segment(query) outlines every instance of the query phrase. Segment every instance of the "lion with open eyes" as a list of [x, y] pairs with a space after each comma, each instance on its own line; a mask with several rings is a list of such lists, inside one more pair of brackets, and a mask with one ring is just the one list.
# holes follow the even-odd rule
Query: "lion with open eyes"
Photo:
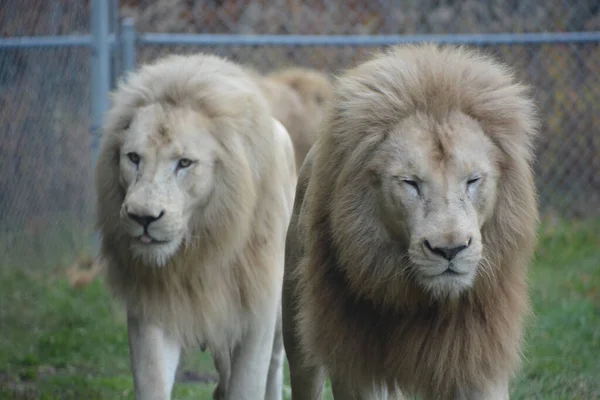
[[507, 67], [471, 49], [430, 45], [396, 47], [347, 72], [336, 81], [330, 113], [317, 143], [312, 147], [300, 171], [292, 219], [287, 233], [283, 301], [284, 342], [290, 368], [293, 399], [320, 399], [326, 373], [330, 376], [335, 399], [368, 399], [402, 393], [429, 399], [509, 399], [509, 380], [519, 366], [524, 319], [530, 313], [525, 273], [535, 247], [538, 211], [532, 169], [533, 143], [538, 127], [535, 106], [525, 87], [516, 82]]
[[285, 234], [291, 213], [296, 177], [292, 143], [283, 125], [273, 118], [267, 102], [254, 80], [238, 65], [215, 56], [199, 54], [192, 56], [170, 56], [144, 66], [127, 78], [116, 91], [105, 122], [103, 142], [96, 169], [98, 224], [102, 236], [101, 257], [107, 264], [107, 281], [111, 289], [126, 304], [132, 368], [136, 399], [169, 399], [181, 350], [185, 346], [206, 344], [212, 353], [220, 378], [214, 394], [215, 399], [281, 399], [283, 352], [280, 324], [280, 304]]

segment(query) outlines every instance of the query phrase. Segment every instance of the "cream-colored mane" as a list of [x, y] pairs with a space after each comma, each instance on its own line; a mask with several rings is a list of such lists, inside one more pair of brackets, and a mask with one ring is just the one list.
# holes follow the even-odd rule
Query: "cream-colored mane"
[[284, 336], [292, 380], [292, 396], [317, 399], [325, 370], [332, 378], [335, 398], [371, 398], [373, 386], [420, 394], [427, 399], [477, 398], [503, 399], [508, 397], [508, 381], [519, 365], [523, 321], [529, 310], [525, 275], [536, 243], [537, 208], [532, 170], [534, 137], [538, 126], [534, 105], [524, 86], [516, 82], [507, 67], [477, 52], [463, 48], [423, 45], [396, 47], [343, 74], [336, 83], [331, 115], [302, 167], [286, 245], [286, 275], [284, 279]]
[[[254, 332], [266, 329], [263, 339], [273, 337], [279, 300], [283, 267], [283, 241], [289, 218], [295, 184], [292, 143], [283, 126], [272, 118], [269, 107], [258, 86], [244, 70], [233, 63], [215, 56], [199, 54], [192, 56], [169, 56], [141, 68], [119, 85], [106, 119], [103, 143], [97, 166], [98, 224], [102, 237], [102, 255], [107, 261], [107, 281], [111, 289], [126, 305], [129, 317], [142, 327], [156, 326], [178, 346], [206, 343], [216, 357], [228, 358], [233, 349], [243, 345]], [[220, 387], [233, 399], [251, 379], [235, 363], [253, 361], [225, 359], [221, 364], [233, 363], [223, 375], [233, 374], [230, 382], [220, 373]], [[245, 387], [252, 393], [260, 393], [260, 382], [266, 382], [265, 361], [257, 361], [256, 389]], [[147, 214], [154, 219], [145, 229], [141, 224]], [[272, 338], [265, 356], [267, 367]], [[274, 361], [281, 355], [275, 348]]]

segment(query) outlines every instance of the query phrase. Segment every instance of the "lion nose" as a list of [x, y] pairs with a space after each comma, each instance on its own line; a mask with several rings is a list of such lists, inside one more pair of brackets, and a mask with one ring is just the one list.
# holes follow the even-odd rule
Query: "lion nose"
[[146, 228], [153, 222], [159, 219], [164, 215], [164, 211], [162, 211], [157, 215], [159, 216], [145, 215], [139, 215], [129, 212], [128, 213], [129, 218], [130, 218], [135, 221], [139, 224]]
[[430, 242], [425, 238], [424, 244], [427, 249], [433, 253], [442, 257], [449, 261], [453, 259], [458, 253], [465, 249], [469, 247], [471, 243], [471, 239], [470, 237], [466, 244], [457, 246], [447, 247], [437, 247], [432, 246]]

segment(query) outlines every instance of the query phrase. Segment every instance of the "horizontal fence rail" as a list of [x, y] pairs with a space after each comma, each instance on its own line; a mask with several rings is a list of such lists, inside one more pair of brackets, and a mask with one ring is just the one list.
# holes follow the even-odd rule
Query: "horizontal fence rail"
[[239, 35], [217, 34], [164, 34], [152, 33], [140, 34], [137, 40], [138, 44], [153, 45], [178, 45], [211, 46], [215, 45], [248, 46], [341, 46], [362, 47], [424, 42], [433, 42], [451, 44], [493, 45], [504, 44], [534, 44], [557, 43], [577, 43], [596, 42], [600, 41], [600, 32], [570, 32], [566, 33], [531, 33], [515, 34], [511, 33], [501, 34], [466, 34], [444, 35], [431, 34], [415, 35]]
[[[493, 34], [465, 34], [443, 35], [432, 34], [414, 35], [240, 35], [218, 34], [188, 34], [148, 33], [136, 35], [136, 44], [143, 45], [173, 45], [212, 46], [218, 45], [229, 46], [340, 46], [363, 47], [426, 42], [431, 42], [451, 44], [494, 45], [506, 45], [575, 43], [583, 43], [600, 42], [600, 32], [566, 32], [562, 33], [515, 33]], [[36, 36], [4, 38], [0, 38], [0, 49], [19, 48], [60, 47], [79, 47], [92, 46], [94, 38], [90, 35], [69, 35], [67, 36]], [[114, 34], [110, 34], [107, 39], [112, 46], [117, 42]]]
[[[46, 47], [50, 48], [59, 47], [91, 47], [94, 39], [91, 35], [65, 35], [63, 36], [40, 36], [18, 37], [0, 38], [0, 49], [29, 48], [35, 48]], [[114, 41], [114, 36], [113, 35], [108, 39], [112, 44]]]

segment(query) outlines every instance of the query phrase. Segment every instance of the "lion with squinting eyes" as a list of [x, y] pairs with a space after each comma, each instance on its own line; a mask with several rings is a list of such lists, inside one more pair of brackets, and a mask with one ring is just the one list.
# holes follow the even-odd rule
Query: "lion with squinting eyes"
[[368, 399], [407, 395], [430, 399], [509, 399], [509, 381], [519, 367], [524, 323], [530, 311], [525, 274], [535, 247], [538, 212], [532, 168], [534, 142], [538, 128], [537, 111], [526, 86], [516, 82], [509, 68], [489, 57], [468, 48], [425, 44], [394, 48], [343, 74], [336, 82], [329, 118], [300, 170], [292, 219], [287, 233], [283, 301], [284, 345], [289, 362], [293, 400], [320, 399], [326, 375], [330, 376], [335, 399]]
[[296, 180], [293, 145], [283, 125], [272, 117], [268, 104], [254, 80], [238, 65], [216, 56], [199, 54], [190, 56], [173, 55], [144, 66], [119, 85], [106, 119], [103, 142], [96, 168], [98, 223], [102, 238], [100, 256], [106, 264], [107, 284], [126, 307], [131, 361], [136, 400], [169, 399], [181, 350], [185, 346], [208, 345], [220, 378], [213, 398], [233, 400], [282, 399], [283, 355], [280, 306], [285, 236], [291, 213]]

